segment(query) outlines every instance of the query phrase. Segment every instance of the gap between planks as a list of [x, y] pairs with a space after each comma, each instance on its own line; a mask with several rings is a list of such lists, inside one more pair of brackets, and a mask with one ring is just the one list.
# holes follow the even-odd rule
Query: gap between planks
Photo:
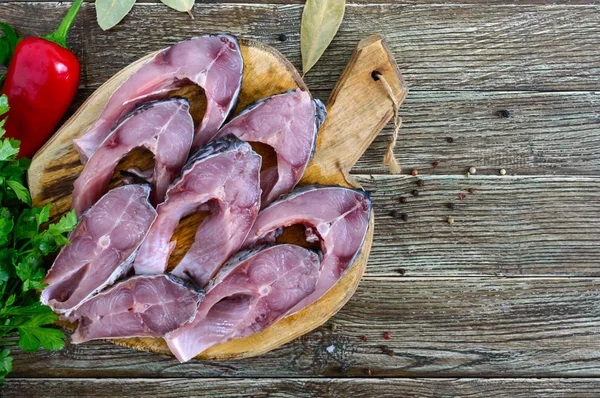
[[8, 383], [1, 390], [10, 395], [17, 393], [19, 397], [62, 396], [74, 396], [83, 394], [97, 396], [124, 396], [122, 395], [146, 397], [150, 391], [166, 397], [201, 396], [222, 397], [279, 396], [312, 397], [316, 396], [341, 397], [351, 395], [387, 397], [429, 397], [462, 396], [491, 396], [503, 398], [529, 397], [534, 395], [548, 397], [593, 397], [600, 385], [600, 381], [594, 378], [564, 379], [526, 379], [510, 378], [488, 379], [392, 378], [380, 379], [363, 377], [359, 378], [306, 380], [302, 378], [218, 379], [168, 378], [170, 379], [47, 379], [7, 379]]

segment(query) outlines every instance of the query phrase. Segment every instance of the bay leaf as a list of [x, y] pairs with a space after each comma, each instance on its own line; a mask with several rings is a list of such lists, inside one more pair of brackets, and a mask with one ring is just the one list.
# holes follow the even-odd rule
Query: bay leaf
[[192, 8], [195, 2], [195, 0], [161, 0], [161, 2], [170, 7], [178, 11], [183, 12], [189, 12]]
[[344, 16], [345, 6], [345, 0], [307, 0], [303, 12], [301, 26], [301, 41], [302, 63], [303, 74], [306, 74], [314, 65], [322, 55], [333, 39], [337, 32]]
[[98, 25], [104, 30], [108, 30], [116, 25], [129, 13], [135, 3], [136, 0], [96, 0], [95, 3]]

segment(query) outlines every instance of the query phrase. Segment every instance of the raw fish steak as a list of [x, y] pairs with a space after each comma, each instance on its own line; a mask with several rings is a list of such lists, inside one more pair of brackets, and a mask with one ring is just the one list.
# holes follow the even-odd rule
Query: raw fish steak
[[181, 42], [159, 52], [117, 88], [108, 101], [101, 115], [82, 137], [74, 140], [75, 148], [79, 152], [82, 162], [86, 163], [93, 153], [108, 135], [119, 119], [130, 112], [140, 103], [167, 97], [169, 92], [193, 83], [203, 88], [207, 101], [207, 108], [201, 124], [196, 129], [192, 149], [194, 150], [207, 143], [213, 138], [236, 103], [240, 91], [243, 68], [243, 60], [237, 39], [233, 36], [221, 34], [196, 37]]
[[203, 295], [187, 286], [182, 281], [170, 275], [159, 275], [155, 276], [135, 276], [129, 279], [118, 283], [107, 290], [87, 300], [67, 317], [70, 322], [78, 321], [77, 328], [71, 337], [72, 344], [97, 339], [136, 337], [161, 337], [177, 328], [194, 317], [197, 311], [197, 305]]
[[156, 217], [156, 212], [149, 202], [150, 187], [146, 185], [128, 185], [116, 188], [110, 191], [80, 217], [78, 224], [69, 237], [71, 244], [63, 247], [43, 281], [49, 285], [41, 293], [41, 301], [60, 314], [74, 309], [82, 302], [95, 294], [129, 271], [136, 252]]
[[320, 262], [319, 255], [313, 251], [295, 245], [283, 244], [241, 252], [228, 261], [208, 287], [205, 298], [200, 302], [197, 313], [193, 320], [167, 335], [165, 339], [171, 351], [181, 362], [185, 362], [212, 346], [236, 338], [244, 337], [261, 331], [273, 324], [304, 298], [314, 292], [319, 274]]
[[144, 175], [153, 185], [151, 198], [154, 205], [163, 201], [167, 188], [179, 174], [188, 157], [192, 142], [194, 127], [187, 100], [173, 98], [165, 100], [154, 101], [142, 104], [120, 122], [100, 145], [87, 162], [82, 172], [75, 182], [72, 197], [72, 207], [79, 216], [96, 201], [106, 190], [117, 165], [132, 149], [143, 146], [154, 154], [155, 162], [154, 170], [150, 170], [149, 175]]
[[249, 234], [244, 247], [259, 243], [275, 241], [278, 232], [288, 226], [299, 224], [306, 226], [306, 236], [308, 241], [320, 241], [323, 252], [322, 268], [315, 292], [303, 300], [288, 312], [288, 316], [315, 302], [333, 287], [354, 262], [360, 251], [368, 229], [372, 205], [367, 192], [335, 186], [306, 186], [298, 189], [262, 210]]
[[206, 210], [210, 212], [197, 229], [194, 242], [172, 273], [183, 279], [191, 279], [203, 287], [214, 275], [222, 264], [240, 248], [257, 216], [260, 206], [260, 196], [259, 177], [261, 158], [251, 149], [250, 145], [239, 140], [233, 136], [226, 136], [200, 149], [188, 162], [181, 176], [167, 191], [166, 200], [157, 207], [158, 216], [142, 246], [135, 260], [134, 266], [137, 274], [156, 274], [165, 272], [171, 252], [175, 248], [176, 242], [170, 242], [176, 228], [182, 218], [197, 211]]
[[249, 107], [225, 125], [219, 132], [217, 137], [233, 134], [242, 140], [248, 142], [260, 142], [273, 148], [277, 156], [277, 164], [261, 172], [262, 206], [264, 207], [283, 194], [290, 192], [300, 180], [314, 152], [318, 129], [325, 120], [326, 112], [323, 103], [318, 100], [312, 100], [307, 92], [298, 89], [263, 99]]

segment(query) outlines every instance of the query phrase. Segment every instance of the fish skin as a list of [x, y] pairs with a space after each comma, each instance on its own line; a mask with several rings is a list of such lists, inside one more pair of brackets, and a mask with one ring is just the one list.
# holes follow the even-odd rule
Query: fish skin
[[283, 196], [261, 211], [243, 246], [245, 248], [258, 244], [274, 242], [282, 228], [297, 224], [307, 226], [307, 239], [319, 238], [323, 253], [322, 268], [315, 292], [292, 308], [287, 315], [291, 315], [314, 303], [332, 288], [352, 266], [359, 255], [366, 236], [370, 221], [372, 205], [368, 192], [337, 186], [329, 186], [309, 185], [296, 188], [293, 192]]
[[171, 351], [180, 362], [185, 362], [213, 346], [235, 338], [241, 338], [260, 332], [280, 319], [295, 305], [314, 291], [319, 276], [320, 262], [319, 254], [299, 246], [288, 244], [258, 247], [241, 252], [231, 258], [222, 268], [206, 289], [206, 297], [199, 303], [197, 315], [190, 321], [164, 337]]
[[128, 185], [115, 188], [107, 193], [80, 217], [77, 226], [69, 236], [71, 244], [63, 247], [43, 281], [47, 285], [41, 293], [41, 302], [49, 306], [57, 313], [68, 313], [74, 310], [86, 299], [93, 296], [129, 271], [138, 249], [157, 214], [149, 202], [150, 187], [146, 185]]
[[143, 147], [151, 151], [155, 156], [155, 166], [149, 173], [132, 170], [128, 172], [146, 179], [153, 186], [151, 201], [155, 205], [163, 201], [167, 188], [179, 174], [189, 155], [194, 133], [193, 121], [189, 111], [189, 104], [187, 100], [178, 98], [153, 101], [140, 105], [124, 118], [111, 132], [92, 155], [74, 184], [71, 208], [76, 210], [77, 216], [90, 207], [105, 192], [116, 167], [120, 161], [134, 148]]
[[205, 218], [197, 229], [194, 242], [172, 273], [183, 279], [192, 279], [200, 286], [204, 286], [213, 276], [224, 262], [240, 248], [258, 213], [260, 205], [259, 175], [261, 162], [261, 157], [251, 149], [250, 145], [239, 140], [233, 136], [227, 136], [212, 142], [195, 153], [184, 168], [182, 174], [167, 191], [166, 200], [157, 207], [158, 216], [140, 250], [134, 263], [136, 274], [156, 274], [165, 272], [170, 255], [176, 244], [170, 240], [179, 222], [182, 218], [199, 210], [208, 210], [212, 213]]
[[136, 276], [120, 282], [110, 288], [83, 302], [79, 307], [64, 318], [71, 322], [79, 321], [77, 328], [71, 337], [71, 342], [75, 344], [97, 339], [143, 337], [161, 337], [192, 319], [196, 314], [199, 301], [203, 298], [204, 293], [191, 288], [183, 281], [170, 275], [163, 274], [154, 276]]
[[117, 88], [108, 101], [100, 116], [84, 135], [74, 140], [74, 147], [80, 155], [81, 161], [85, 164], [109, 133], [111, 128], [124, 116], [141, 103], [167, 97], [172, 91], [193, 83], [203, 88], [207, 98], [207, 107], [202, 123], [196, 128], [192, 149], [197, 149], [212, 139], [236, 104], [240, 91], [243, 72], [243, 61], [239, 44], [234, 36], [224, 34], [195, 37], [178, 43], [159, 52]]
[[273, 148], [277, 156], [277, 165], [261, 172], [262, 206], [264, 207], [283, 194], [290, 192], [300, 180], [316, 148], [316, 140], [318, 131], [326, 116], [325, 107], [321, 101], [312, 99], [308, 92], [296, 89], [262, 99], [252, 104], [222, 127], [216, 137], [221, 137], [229, 134], [233, 134], [242, 140], [249, 142], [260, 142]]

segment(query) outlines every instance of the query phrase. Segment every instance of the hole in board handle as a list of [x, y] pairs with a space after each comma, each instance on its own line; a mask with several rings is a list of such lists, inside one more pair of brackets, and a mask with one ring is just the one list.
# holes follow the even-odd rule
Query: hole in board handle
[[379, 76], [381, 76], [381, 72], [377, 71], [379, 70], [375, 70], [371, 72], [371, 77], [374, 81], [378, 81], [379, 80]]

